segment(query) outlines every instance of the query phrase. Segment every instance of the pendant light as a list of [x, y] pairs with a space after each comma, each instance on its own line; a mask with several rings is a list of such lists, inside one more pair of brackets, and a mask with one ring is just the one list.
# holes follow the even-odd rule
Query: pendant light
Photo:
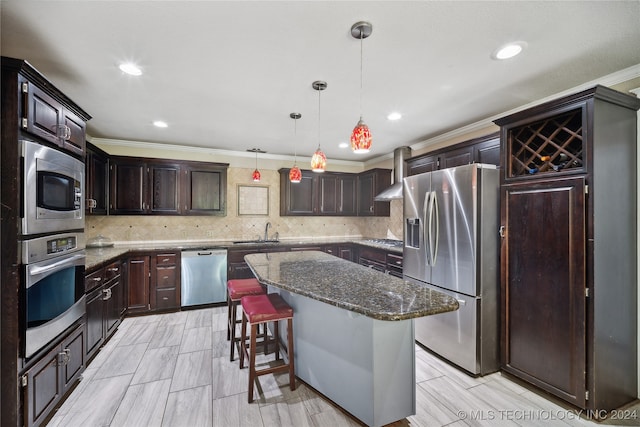
[[312, 87], [318, 92], [318, 105], [319, 103], [318, 112], [318, 145], [317, 149], [313, 155], [311, 161], [311, 167], [313, 172], [324, 172], [326, 168], [326, 156], [322, 151], [320, 147], [320, 116], [321, 106], [320, 97], [321, 91], [325, 90], [327, 86], [327, 83], [323, 81], [316, 81], [312, 83]]
[[371, 133], [368, 127], [364, 122], [362, 118], [362, 108], [363, 68], [363, 39], [369, 37], [372, 32], [372, 26], [369, 22], [361, 21], [352, 25], [351, 30], [351, 35], [355, 38], [360, 39], [360, 118], [352, 132], [350, 140], [353, 153], [365, 153], [369, 151], [372, 143], [372, 138]]
[[248, 149], [247, 151], [255, 153], [256, 157], [255, 164], [255, 168], [252, 174], [252, 180], [255, 182], [260, 182], [261, 178], [261, 175], [258, 169], [257, 165], [258, 153], [266, 153], [266, 151], [264, 151], [258, 148], [251, 148], [253, 149]]
[[301, 113], [290, 113], [290, 118], [294, 119], [294, 166], [290, 169], [289, 174], [289, 178], [291, 183], [299, 183], [301, 180], [302, 174], [300, 169], [297, 165], [297, 143], [296, 139], [297, 131], [297, 120], [301, 117]]

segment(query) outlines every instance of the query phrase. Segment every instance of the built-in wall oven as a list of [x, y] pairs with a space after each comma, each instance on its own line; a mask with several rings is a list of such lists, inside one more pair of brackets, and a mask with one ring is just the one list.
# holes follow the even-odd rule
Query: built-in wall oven
[[57, 233], [68, 230], [84, 230], [84, 197], [83, 193], [85, 168], [83, 162], [63, 152], [29, 140], [20, 140], [20, 146], [23, 172], [22, 181], [22, 210], [21, 235], [26, 238], [31, 235], [50, 233]]
[[71, 232], [44, 236], [22, 241], [21, 245], [23, 269], [22, 296], [24, 318], [20, 320], [24, 326], [24, 357], [28, 358], [62, 333], [85, 314], [84, 274], [85, 270], [85, 240], [83, 232]]

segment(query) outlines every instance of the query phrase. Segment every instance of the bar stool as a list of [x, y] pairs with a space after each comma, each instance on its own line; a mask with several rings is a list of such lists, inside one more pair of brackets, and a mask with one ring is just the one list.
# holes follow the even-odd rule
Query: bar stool
[[[250, 295], [256, 295], [265, 294], [266, 292], [262, 285], [253, 277], [248, 279], [231, 279], [227, 281], [227, 294], [228, 316], [228, 321], [227, 340], [231, 341], [230, 350], [230, 361], [234, 361], [234, 353], [235, 347], [239, 345], [240, 339], [236, 337], [236, 325], [242, 322], [237, 319], [237, 307], [242, 297]], [[238, 352], [240, 353], [240, 348], [238, 346]]]
[[[249, 379], [248, 402], [252, 403], [253, 399], [254, 384], [257, 377], [268, 374], [289, 371], [289, 384], [291, 391], [295, 390], [295, 379], [293, 337], [293, 309], [277, 294], [263, 294], [265, 295], [246, 296], [241, 299], [243, 312], [240, 341], [242, 341], [240, 357], [240, 369], [244, 368], [245, 355], [249, 358]], [[256, 356], [256, 339], [259, 325], [263, 325], [266, 334], [266, 322], [274, 322], [275, 360], [280, 360], [279, 320], [287, 320], [287, 348], [286, 355], [287, 363], [267, 368], [256, 370], [255, 362]], [[247, 355], [247, 348], [245, 344], [247, 337], [247, 321], [251, 328], [249, 349]]]

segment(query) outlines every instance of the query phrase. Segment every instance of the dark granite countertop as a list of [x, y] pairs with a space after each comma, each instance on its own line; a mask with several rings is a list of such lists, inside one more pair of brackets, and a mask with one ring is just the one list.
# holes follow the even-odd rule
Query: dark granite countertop
[[261, 283], [273, 286], [376, 319], [388, 321], [403, 320], [456, 310], [459, 306], [455, 299], [439, 292], [319, 251], [300, 251], [298, 252], [279, 252], [250, 254], [245, 256], [245, 260]]
[[183, 241], [161, 242], [141, 242], [122, 244], [117, 244], [113, 247], [91, 248], [86, 248], [86, 257], [85, 268], [88, 270], [110, 262], [114, 260], [120, 256], [129, 252], [144, 251], [173, 250], [193, 250], [209, 248], [244, 249], [285, 246], [346, 243], [354, 243], [386, 250], [394, 253], [402, 254], [402, 246], [392, 246], [381, 243], [381, 239], [355, 238], [318, 238], [313, 240], [307, 239], [282, 239], [278, 242], [254, 242], [250, 243], [234, 244], [234, 241]]

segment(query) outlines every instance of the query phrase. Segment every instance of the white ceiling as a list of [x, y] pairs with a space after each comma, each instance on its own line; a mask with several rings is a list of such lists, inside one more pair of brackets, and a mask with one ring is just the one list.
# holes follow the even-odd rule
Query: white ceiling
[[[329, 159], [363, 161], [389, 153], [397, 146], [410, 145], [628, 68], [640, 64], [640, 1], [531, 2], [527, 1], [351, 1], [252, 1], [47, 1], [3, 0], [1, 4], [1, 55], [26, 59], [93, 117], [87, 129], [92, 137], [207, 147], [244, 152], [254, 146], [275, 155], [293, 155], [295, 143], [298, 155], [310, 156], [318, 144], [318, 93], [310, 87], [314, 80], [325, 80], [329, 85], [321, 96], [320, 142]], [[373, 25], [373, 35], [363, 41], [363, 115], [374, 136], [373, 149], [363, 156], [337, 146], [347, 140], [359, 117], [360, 41], [349, 35], [352, 24], [365, 19]], [[489, 56], [498, 46], [517, 39], [529, 45], [519, 57], [497, 62]], [[136, 61], [145, 73], [139, 77], [126, 76], [117, 69], [119, 61]], [[290, 112], [301, 112], [296, 139]], [[385, 118], [392, 111], [402, 112], [403, 119], [392, 123]], [[158, 118], [169, 123], [168, 129], [156, 129], [151, 123]]]

